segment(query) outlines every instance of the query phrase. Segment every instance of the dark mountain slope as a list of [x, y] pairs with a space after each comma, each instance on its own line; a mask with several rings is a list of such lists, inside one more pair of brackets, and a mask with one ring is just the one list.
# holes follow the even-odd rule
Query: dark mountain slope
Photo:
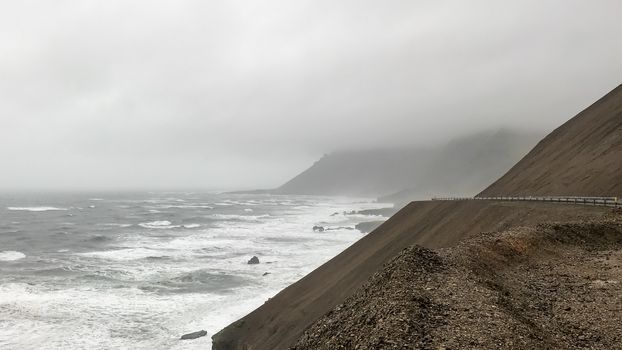
[[248, 349], [271, 350], [286, 349], [297, 341], [307, 327], [355, 292], [364, 282], [402, 250], [414, 244], [418, 244], [430, 248], [439, 248], [453, 246], [466, 237], [484, 231], [499, 231], [518, 225], [526, 225], [548, 220], [566, 221], [584, 216], [589, 218], [600, 217], [604, 209], [539, 203], [511, 203], [476, 201], [452, 202], [433, 201], [429, 202], [413, 202], [373, 232], [304, 278], [284, 290], [259, 308], [214, 336], [214, 350]]
[[426, 199], [434, 195], [458, 194], [473, 195], [504, 173], [533, 147], [542, 136], [538, 133], [501, 130], [493, 132], [482, 132], [454, 140], [445, 145], [431, 148], [395, 149], [386, 149], [363, 151], [338, 152], [325, 156], [308, 169], [276, 190], [275, 193], [288, 194], [337, 195], [372, 197], [404, 191], [400, 196], [409, 200]]
[[589, 196], [622, 196], [622, 85], [621, 85], [549, 135], [542, 141], [504, 176], [481, 193], [480, 196], [529, 195], [566, 195]]

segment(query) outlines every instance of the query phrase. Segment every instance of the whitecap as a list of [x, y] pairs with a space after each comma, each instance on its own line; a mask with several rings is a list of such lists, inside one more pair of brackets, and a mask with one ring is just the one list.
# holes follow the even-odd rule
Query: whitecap
[[141, 223], [138, 225], [144, 228], [155, 229], [163, 229], [179, 227], [180, 226], [173, 226], [171, 222], [169, 221], [164, 220], [160, 221], [156, 221], [144, 223]]
[[169, 255], [167, 251], [150, 249], [148, 248], [125, 248], [121, 249], [112, 250], [104, 251], [98, 251], [82, 253], [78, 253], [77, 255], [87, 257], [109, 260], [118, 261], [128, 261], [144, 259], [149, 258], [168, 257]]
[[4, 251], [0, 252], [0, 261], [13, 261], [22, 259], [26, 257], [24, 253], [16, 251]]
[[98, 224], [95, 225], [99, 226], [109, 226], [125, 228], [133, 226], [131, 225], [133, 224], [129, 224], [113, 223], [102, 223]]
[[214, 209], [214, 207], [213, 206], [205, 205], [164, 205], [159, 207], [159, 208], [166, 209]]
[[245, 212], [253, 212], [253, 209], [249, 208], [244, 209]]
[[35, 212], [54, 211], [65, 211], [69, 209], [63, 208], [52, 207], [46, 206], [40, 206], [38, 207], [8, 207], [7, 209], [11, 211], [26, 211]]
[[209, 218], [217, 220], [228, 221], [249, 221], [253, 222], [254, 221], [258, 221], [261, 219], [266, 218], [271, 216], [267, 214], [261, 215], [246, 215], [224, 214], [213, 214], [208, 216]]
[[183, 225], [184, 228], [189, 229], [198, 228], [202, 226], [199, 224], [186, 224], [188, 225]]

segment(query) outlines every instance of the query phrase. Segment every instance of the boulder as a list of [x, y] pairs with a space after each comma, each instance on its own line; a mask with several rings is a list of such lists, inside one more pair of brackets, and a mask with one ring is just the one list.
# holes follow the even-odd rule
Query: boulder
[[325, 228], [321, 226], [314, 226], [313, 229], [314, 232], [324, 232], [325, 230]]
[[206, 336], [207, 334], [208, 333], [204, 330], [202, 330], [192, 333], [186, 334], [181, 337], [181, 340], [191, 340]]
[[249, 265], [253, 265], [261, 263], [260, 262], [257, 256], [253, 256], [248, 262]]

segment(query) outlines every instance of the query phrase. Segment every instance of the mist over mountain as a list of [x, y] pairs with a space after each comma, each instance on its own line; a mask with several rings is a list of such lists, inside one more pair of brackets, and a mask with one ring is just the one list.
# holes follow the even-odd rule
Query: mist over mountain
[[439, 195], [474, 195], [501, 176], [534, 147], [544, 133], [503, 129], [494, 131], [484, 131], [457, 138], [443, 145], [430, 147], [393, 148], [335, 152], [324, 156], [309, 168], [274, 191], [281, 194], [332, 195], [371, 197], [392, 195], [384, 198], [393, 202], [399, 202]]
[[543, 140], [524, 158], [518, 163], [504, 176], [481, 193], [481, 196], [526, 195], [622, 196], [622, 119], [622, 84], [612, 91], [557, 129]]

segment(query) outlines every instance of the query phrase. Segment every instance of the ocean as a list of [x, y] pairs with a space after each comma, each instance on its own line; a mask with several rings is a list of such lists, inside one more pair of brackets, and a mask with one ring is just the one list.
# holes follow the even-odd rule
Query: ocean
[[[211, 349], [211, 335], [263, 304], [266, 300], [335, 256], [364, 236], [353, 226], [359, 222], [383, 220], [382, 217], [356, 214], [351, 211], [384, 208], [391, 205], [360, 199], [302, 196], [250, 195], [182, 192], [103, 194], [73, 193], [36, 194], [30, 193], [0, 195], [0, 349]], [[206, 329], [207, 336], [196, 340], [180, 341], [180, 335]], [[257, 255], [261, 264], [249, 265], [247, 261]], [[316, 225], [326, 228], [325, 232], [313, 232]]]

